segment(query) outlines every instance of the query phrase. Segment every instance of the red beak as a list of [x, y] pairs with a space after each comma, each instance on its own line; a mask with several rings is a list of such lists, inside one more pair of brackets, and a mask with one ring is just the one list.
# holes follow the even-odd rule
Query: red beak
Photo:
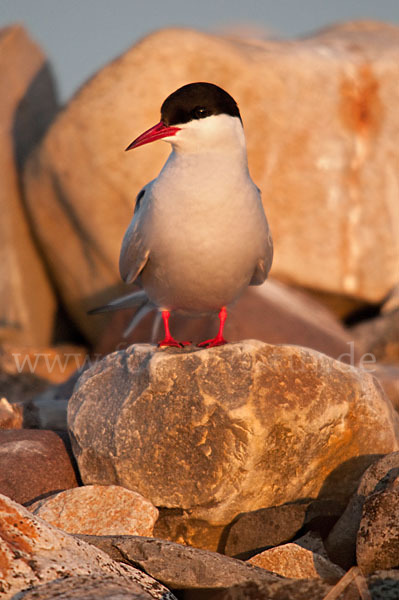
[[126, 149], [126, 151], [149, 143], [155, 141], [159, 140], [166, 137], [173, 136], [181, 129], [174, 126], [166, 126], [162, 121], [160, 122], [143, 133], [132, 142]]

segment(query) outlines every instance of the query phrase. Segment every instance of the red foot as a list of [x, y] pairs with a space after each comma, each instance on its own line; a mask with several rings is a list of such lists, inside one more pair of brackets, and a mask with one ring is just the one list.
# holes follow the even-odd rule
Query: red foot
[[170, 333], [169, 326], [169, 319], [170, 315], [169, 311], [165, 310], [161, 312], [164, 324], [165, 332], [165, 338], [158, 343], [158, 347], [176, 347], [181, 348], [188, 345], [192, 345], [190, 341], [178, 341], [173, 338]]
[[223, 345], [228, 343], [223, 336], [223, 330], [224, 326], [227, 316], [227, 312], [225, 307], [222, 307], [219, 313], [219, 322], [220, 320], [219, 330], [215, 338], [210, 339], [205, 341], [198, 344], [198, 347], [209, 348]]
[[197, 345], [198, 347], [209, 348], [223, 345], [229, 343], [221, 336], [216, 336], [215, 338], [207, 340], [202, 342]]
[[181, 348], [188, 345], [192, 345], [190, 341], [178, 341], [171, 337], [167, 338], [165, 336], [165, 338], [157, 343], [158, 347], [176, 347]]

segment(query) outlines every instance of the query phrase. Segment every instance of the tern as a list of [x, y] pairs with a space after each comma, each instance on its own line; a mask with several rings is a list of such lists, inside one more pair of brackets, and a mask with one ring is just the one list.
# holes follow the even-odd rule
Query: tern
[[161, 311], [165, 333], [158, 346], [182, 347], [192, 342], [174, 340], [169, 327], [170, 312], [175, 311], [190, 315], [203, 315], [217, 312], [219, 316], [219, 331], [215, 337], [200, 343], [198, 347], [213, 347], [227, 343], [223, 335], [228, 306], [235, 302], [249, 285], [260, 285], [265, 281], [273, 260], [273, 245], [259, 190], [249, 175], [245, 137], [240, 111], [233, 97], [216, 84], [201, 82], [186, 84], [168, 96], [161, 106], [161, 120], [134, 140], [125, 150], [130, 150], [158, 140], [168, 142], [172, 147], [170, 155], [158, 176], [141, 189], [137, 196], [133, 217], [123, 238], [119, 263], [120, 275], [126, 284], [138, 283], [142, 290], [113, 301], [106, 306], [90, 312], [98, 312], [141, 305], [128, 329], [132, 329], [143, 315], [154, 309]]

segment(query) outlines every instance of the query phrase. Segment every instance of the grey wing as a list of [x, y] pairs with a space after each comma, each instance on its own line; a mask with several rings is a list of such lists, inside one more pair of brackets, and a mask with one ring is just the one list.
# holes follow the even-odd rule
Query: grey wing
[[264, 250], [262, 255], [257, 261], [253, 275], [249, 285], [261, 285], [266, 279], [271, 267], [273, 259], [273, 244], [271, 235], [268, 229], [265, 241]]
[[119, 261], [119, 269], [121, 277], [126, 283], [130, 283], [134, 282], [144, 268], [149, 256], [150, 250], [144, 241], [143, 230], [146, 213], [146, 209], [149, 201], [148, 192], [148, 188], [150, 184], [147, 184], [139, 193], [136, 199], [136, 203], [133, 218], [123, 238]]

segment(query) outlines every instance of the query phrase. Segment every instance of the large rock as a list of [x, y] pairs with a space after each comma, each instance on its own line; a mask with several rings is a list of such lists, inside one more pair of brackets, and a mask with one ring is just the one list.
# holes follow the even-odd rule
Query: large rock
[[96, 535], [136, 535], [147, 536], [152, 534], [154, 525], [158, 515], [158, 510], [147, 500], [137, 493], [119, 486], [102, 486], [94, 485], [73, 488], [36, 502], [28, 507], [33, 513], [55, 526], [69, 533]]
[[[69, 402], [68, 421], [74, 451], [84, 483], [117, 484], [139, 492], [156, 506], [179, 509], [194, 523], [199, 520], [212, 526], [225, 526], [239, 513], [313, 497], [345, 499], [353, 492], [360, 476], [376, 455], [398, 449], [398, 417], [372, 377], [366, 373], [310, 350], [294, 346], [272, 346], [253, 340], [205, 350], [190, 347], [183, 350], [158, 349], [148, 345], [137, 345], [110, 355], [82, 375]], [[192, 543], [192, 534], [184, 542]]]
[[2, 90], [0, 120], [0, 210], [1, 214], [0, 227], [1, 250], [0, 255], [0, 331], [2, 340], [22, 341], [29, 344], [49, 344], [52, 331], [55, 306], [55, 299], [38, 251], [35, 246], [22, 203], [19, 174], [27, 155], [42, 136], [54, 115], [56, 110], [54, 86], [45, 57], [39, 47], [31, 40], [20, 25], [0, 30], [0, 89]]
[[[96, 340], [102, 320], [87, 320], [86, 310], [116, 294], [119, 283], [117, 264], [121, 240], [132, 213], [135, 193], [157, 174], [169, 151], [165, 144], [153, 144], [133, 156], [122, 153], [132, 138], [157, 121], [162, 100], [178, 87], [192, 81], [211, 81], [227, 89], [239, 101], [248, 143], [249, 163], [253, 178], [262, 191], [275, 243], [274, 276], [303, 286], [379, 302], [398, 281], [397, 266], [399, 247], [397, 210], [399, 159], [398, 155], [399, 45], [398, 26], [379, 23], [348, 23], [298, 41], [240, 41], [182, 29], [161, 30], [145, 38], [97, 74], [80, 90], [54, 124], [41, 148], [27, 165], [25, 181], [31, 217], [65, 301], [84, 331]], [[48, 228], [49, 219], [57, 226]], [[63, 245], [68, 238], [68, 253]], [[165, 64], [174, 66], [165, 71]]]
[[147, 575], [128, 565], [115, 562], [105, 553], [80, 540], [75, 539], [37, 517], [5, 496], [0, 495], [0, 574], [0, 600], [16, 600], [18, 592], [62, 578], [67, 579], [71, 577], [91, 575], [96, 576], [113, 576], [122, 584], [135, 584], [154, 599], [175, 600], [174, 596], [163, 586]]
[[0, 493], [5, 495], [20, 503], [28, 503], [55, 492], [75, 487], [78, 483], [72, 462], [62, 439], [54, 431], [43, 431], [23, 429], [0, 431]]

